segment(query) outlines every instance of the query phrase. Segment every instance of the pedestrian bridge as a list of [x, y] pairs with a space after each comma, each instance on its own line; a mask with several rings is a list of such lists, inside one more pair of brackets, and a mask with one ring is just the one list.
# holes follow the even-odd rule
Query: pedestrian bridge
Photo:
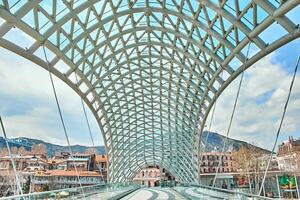
[[[59, 111], [60, 111], [59, 98], [55, 90], [52, 75], [57, 76], [75, 91], [92, 112], [100, 127], [104, 139], [108, 157], [108, 179], [111, 185], [91, 187], [82, 187], [88, 198], [104, 196], [119, 198], [125, 193], [124, 199], [134, 199], [144, 196], [150, 199], [157, 198], [179, 199], [183, 196], [192, 199], [209, 199], [218, 198], [233, 199], [239, 194], [243, 200], [244, 194], [207, 188], [198, 186], [163, 188], [138, 188], [133, 185], [118, 187], [118, 183], [128, 182], [142, 169], [148, 166], [159, 166], [169, 171], [181, 183], [199, 183], [201, 158], [201, 137], [208, 115], [217, 99], [227, 86], [248, 68], [265, 56], [300, 36], [299, 21], [299, 0], [0, 0], [0, 47], [7, 49], [29, 60], [48, 71]], [[59, 112], [67, 142], [68, 138], [61, 111]], [[32, 195], [57, 195], [60, 191]], [[69, 195], [79, 191], [74, 189], [65, 192]]]
[[[165, 187], [146, 187], [138, 185], [131, 183], [124, 183], [120, 184], [103, 184], [92, 186], [80, 188], [81, 187], [46, 192], [34, 193], [30, 194], [11, 197], [3, 198], [3, 200], [20, 200], [43, 199], [61, 199], [61, 198], [69, 200], [79, 199], [92, 200], [96, 199], [103, 200], [149, 200], [153, 200], [157, 199], [162, 200], [195, 200], [199, 199], [208, 200], [216, 200], [220, 199], [227, 200], [238, 200], [249, 199], [256, 200], [272, 199], [270, 198], [248, 194], [240, 192], [235, 192], [230, 190], [220, 189], [210, 187], [202, 185], [196, 185], [182, 184]], [[83, 188], [84, 192], [81, 192]]]
[[[136, 173], [147, 166], [159, 166], [166, 169], [181, 182], [198, 182], [200, 144], [201, 136], [208, 114], [217, 98], [232, 81], [261, 58], [287, 43], [300, 37], [299, 19], [295, 9], [299, 4], [299, 0], [221, 0], [95, 0], [0, 0], [0, 46], [30, 60], [55, 75], [76, 91], [93, 113], [101, 129], [109, 159], [109, 182], [130, 181]], [[267, 31], [272, 37], [265, 36]]]

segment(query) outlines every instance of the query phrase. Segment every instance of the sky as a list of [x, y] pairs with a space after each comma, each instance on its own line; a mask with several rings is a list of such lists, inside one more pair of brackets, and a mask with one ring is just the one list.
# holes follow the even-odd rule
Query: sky
[[[288, 95], [288, 91], [297, 59], [300, 54], [300, 39], [297, 39], [265, 57], [246, 70], [242, 85], [234, 118], [231, 129], [229, 133], [229, 137], [246, 141], [271, 150], [274, 143], [279, 124], [283, 111], [284, 105]], [[281, 131], [278, 144], [288, 139], [289, 135], [295, 138], [300, 138], [300, 74], [298, 70], [291, 97]], [[235, 98], [237, 91], [240, 78], [238, 78], [228, 86], [217, 101], [214, 117], [210, 131], [215, 131], [224, 135], [228, 128], [230, 115], [231, 115]], [[208, 123], [211, 119], [212, 111], [210, 113], [205, 130], [209, 129]]]
[[[16, 137], [25, 136], [40, 139], [57, 144], [66, 145], [65, 136], [59, 118], [52, 91], [48, 74], [45, 70], [31, 62], [6, 50], [1, 47], [0, 52], [0, 112], [4, 121], [8, 137]], [[297, 58], [300, 53], [300, 38], [286, 45], [274, 52], [270, 54], [255, 64], [246, 71], [232, 127], [229, 136], [233, 138], [244, 140], [270, 149], [273, 144], [286, 97], [292, 74]], [[81, 105], [80, 98], [75, 92], [59, 79], [55, 77], [55, 83], [65, 120], [68, 133], [72, 144], [91, 145], [91, 142]], [[300, 73], [298, 73], [295, 83], [287, 113], [280, 136], [280, 142], [286, 140], [288, 136], [292, 136], [296, 138], [300, 138]], [[216, 110], [213, 121], [211, 131], [215, 131], [225, 135], [227, 129], [232, 108], [237, 89], [238, 79], [236, 79], [222, 94], [217, 102]], [[103, 139], [99, 128], [91, 112], [87, 107], [89, 120], [91, 124], [93, 137], [97, 145], [103, 145]]]
[[[48, 74], [45, 70], [33, 63], [0, 47], [0, 114], [3, 118], [8, 137], [18, 137], [23, 136], [40, 139], [57, 144], [66, 145], [66, 141], [57, 110]], [[284, 46], [260, 60], [246, 71], [234, 119], [229, 137], [246, 141], [270, 149], [274, 141], [291, 79], [293, 70], [300, 52], [300, 38]], [[92, 145], [80, 101], [80, 97], [70, 88], [56, 77], [55, 82], [71, 144]], [[300, 71], [296, 79], [290, 102], [280, 135], [279, 142], [286, 140], [289, 135], [300, 139]], [[211, 131], [215, 131], [225, 135], [233, 105], [239, 79], [235, 79], [226, 89], [218, 99]], [[92, 132], [96, 145], [103, 145], [103, 138], [97, 123], [89, 109], [87, 107], [89, 120], [91, 124]], [[259, 36], [266, 42], [271, 42], [280, 35], [285, 34], [278, 29], [279, 25], [275, 23]], [[32, 43], [32, 40], [24, 41], [20, 32], [15, 32], [5, 38], [12, 40], [20, 45], [25, 47]], [[300, 5], [288, 14], [293, 22], [299, 22]]]
[[[3, 118], [4, 123], [8, 137], [19, 137], [23, 136], [40, 139], [53, 143], [62, 145], [66, 145], [66, 141], [58, 113], [49, 77], [47, 71], [33, 63], [2, 48], [1, 47], [0, 52], [0, 114]], [[81, 104], [80, 97], [68, 86], [59, 79], [53, 76], [61, 106], [71, 144], [78, 144], [92, 146], [92, 145]], [[86, 106], [88, 113], [88, 117], [91, 125], [93, 137], [96, 145], [103, 145], [103, 141], [101, 133], [97, 123], [90, 110]]]

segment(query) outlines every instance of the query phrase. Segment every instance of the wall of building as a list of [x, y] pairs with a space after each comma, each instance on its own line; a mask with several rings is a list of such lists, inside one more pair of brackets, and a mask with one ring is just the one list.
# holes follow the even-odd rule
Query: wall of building
[[[234, 160], [231, 153], [228, 153], [222, 154], [219, 152], [204, 152], [202, 155], [202, 161], [201, 159], [200, 169], [201, 173], [212, 173], [217, 171], [217, 168], [218, 170], [218, 172], [223, 173], [235, 172], [236, 170]], [[219, 163], [220, 161], [220, 165], [219, 170], [218, 168]]]

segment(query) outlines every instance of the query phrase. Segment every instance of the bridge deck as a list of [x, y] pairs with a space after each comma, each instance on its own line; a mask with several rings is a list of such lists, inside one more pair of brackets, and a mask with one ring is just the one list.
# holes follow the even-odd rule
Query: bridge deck
[[156, 187], [158, 188], [143, 188], [138, 190], [123, 198], [121, 199], [124, 200], [138, 200], [145, 199], [143, 200], [165, 199], [179, 200], [186, 199], [172, 189], [170, 188], [160, 188]]
[[238, 200], [243, 199], [243, 197], [238, 195], [233, 195], [223, 192], [218, 192], [216, 191], [203, 188], [195, 187], [184, 187], [164, 188], [156, 187], [154, 188], [142, 188], [134, 192], [123, 198], [121, 199], [124, 200], [141, 200], [139, 199], [148, 200], [152, 200], [159, 199], [157, 200], [164, 199], [173, 200], [179, 199], [177, 200], [182, 200], [186, 199], [191, 200], [219, 200], [223, 199]]

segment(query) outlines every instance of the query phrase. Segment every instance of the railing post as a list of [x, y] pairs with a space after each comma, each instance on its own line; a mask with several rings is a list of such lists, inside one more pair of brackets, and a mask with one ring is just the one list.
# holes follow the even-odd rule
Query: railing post
[[297, 176], [294, 174], [295, 181], [297, 194], [297, 198], [299, 199], [300, 198], [299, 195], [299, 191], [297, 179]]
[[278, 191], [279, 199], [281, 199], [281, 194], [279, 182], [277, 173], [276, 175], [277, 189]]
[[248, 170], [246, 171], [248, 171], [247, 175], [248, 175], [249, 189], [250, 194], [254, 194], [252, 192], [251, 180], [250, 175]]
[[263, 181], [262, 183], [263, 185], [262, 184], [263, 189], [262, 187], [263, 190], [263, 192], [264, 198], [266, 196], [265, 185]]

